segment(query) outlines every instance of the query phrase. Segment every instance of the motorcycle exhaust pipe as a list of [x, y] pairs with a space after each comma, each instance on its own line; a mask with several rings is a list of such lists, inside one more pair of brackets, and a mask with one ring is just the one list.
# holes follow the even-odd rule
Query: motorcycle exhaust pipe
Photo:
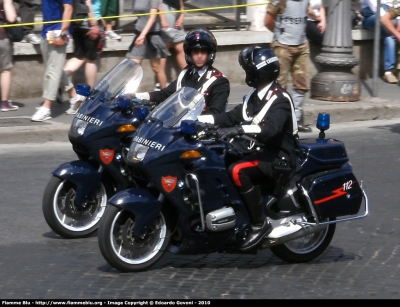
[[264, 238], [261, 243], [260, 245], [260, 249], [265, 249], [288, 242], [289, 241], [296, 239], [315, 233], [324, 229], [329, 226], [327, 225], [317, 225], [315, 226], [311, 226], [305, 227], [302, 229], [298, 231], [283, 237], [279, 238]]

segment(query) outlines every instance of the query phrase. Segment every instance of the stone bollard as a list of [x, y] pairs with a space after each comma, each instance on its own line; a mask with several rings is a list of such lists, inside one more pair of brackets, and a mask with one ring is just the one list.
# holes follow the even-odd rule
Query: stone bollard
[[352, 55], [353, 49], [353, 43], [351, 31], [351, 1], [345, 0], [325, 0], [324, 3], [327, 7], [327, 23], [326, 30], [323, 41], [322, 52], [314, 59], [321, 67], [321, 71], [311, 79], [311, 85], [310, 96], [312, 99], [342, 102], [358, 101], [360, 97], [360, 80], [350, 71], [354, 66], [358, 65], [358, 60]]

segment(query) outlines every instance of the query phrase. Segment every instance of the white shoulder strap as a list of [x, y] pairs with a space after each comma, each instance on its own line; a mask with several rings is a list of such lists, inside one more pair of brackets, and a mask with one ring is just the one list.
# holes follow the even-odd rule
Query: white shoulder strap
[[178, 91], [182, 86], [181, 87], [181, 82], [184, 76], [188, 70], [188, 68], [187, 68], [182, 71], [181, 72], [178, 77], [177, 82], [176, 91]]
[[247, 114], [246, 109], [247, 111], [247, 105], [250, 98], [256, 89], [254, 88], [252, 88], [246, 96], [244, 103], [243, 101], [242, 115], [244, 120], [246, 121], [250, 121], [254, 118], [251, 117], [248, 117]]
[[295, 115], [294, 106], [294, 104], [290, 96], [286, 93], [282, 94], [287, 98], [289, 99], [291, 107], [292, 118], [293, 130], [293, 135], [297, 135], [298, 134], [298, 130], [297, 119]]
[[[262, 120], [268, 111], [272, 104], [276, 99], [278, 95], [273, 95], [270, 99], [264, 106], [261, 110], [254, 118], [252, 121], [252, 124], [258, 125]], [[289, 100], [291, 108], [292, 119], [293, 129], [293, 135], [296, 135], [298, 132], [297, 120], [295, 114], [293, 104], [291, 97], [287, 93], [283, 93], [284, 96]]]
[[208, 87], [218, 78], [214, 76], [212, 77], [206, 82], [205, 82], [199, 90], [203, 95], [205, 92], [208, 88]]
[[257, 125], [261, 122], [265, 115], [268, 111], [274, 101], [276, 100], [277, 96], [275, 95], [274, 94], [264, 106], [258, 114], [253, 118], [252, 123], [253, 124]]

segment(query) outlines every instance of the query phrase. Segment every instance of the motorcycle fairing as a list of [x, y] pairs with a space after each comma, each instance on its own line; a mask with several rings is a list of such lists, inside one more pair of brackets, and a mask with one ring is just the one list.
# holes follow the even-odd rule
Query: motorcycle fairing
[[[69, 139], [73, 141], [86, 142], [96, 141], [101, 138], [114, 137], [114, 138], [118, 135], [124, 135], [128, 133], [117, 132], [118, 128], [129, 123], [136, 127], [142, 123], [134, 117], [133, 113], [121, 112], [116, 105], [116, 98], [109, 103], [102, 102], [97, 96], [101, 94], [95, 94], [94, 97], [90, 97], [80, 108], [79, 112], [76, 117], [74, 117], [69, 133]], [[91, 118], [94, 123], [96, 120], [101, 121], [102, 125], [97, 125], [89, 121], [82, 135], [74, 133], [74, 128], [81, 119], [86, 117]], [[90, 100], [91, 104], [87, 103]]]
[[[121, 155], [122, 141], [114, 135], [115, 136], [103, 137], [90, 142], [86, 140], [77, 142], [75, 141], [71, 141], [73, 148], [75, 152], [81, 155], [88, 155], [94, 158], [93, 160], [97, 162], [100, 167], [101, 164], [104, 168], [103, 173], [107, 173], [107, 177], [115, 184], [118, 191], [128, 188], [130, 183], [129, 178], [121, 173], [121, 160], [115, 158], [118, 154]], [[103, 164], [101, 159], [100, 150], [106, 148], [110, 150], [114, 151], [114, 158], [107, 164]], [[106, 178], [103, 174], [101, 178]]]
[[[117, 155], [121, 155], [122, 141], [114, 136], [102, 138], [91, 142], [85, 142], [85, 146], [87, 147], [86, 153], [87, 151], [94, 159], [98, 164], [103, 166], [105, 171], [113, 178], [116, 185], [118, 191], [123, 190], [129, 187], [130, 182], [127, 176], [125, 176], [120, 172], [121, 166], [121, 160], [116, 158]], [[100, 148], [106, 148], [110, 150], [114, 151], [114, 156], [110, 163], [106, 164], [102, 164], [102, 161], [100, 153]]]
[[74, 200], [75, 205], [80, 205], [90, 197], [94, 192], [101, 182], [102, 174], [97, 171], [92, 165], [85, 161], [79, 160], [68, 162], [57, 167], [52, 173], [55, 176], [73, 182], [76, 186], [76, 194]]
[[[161, 156], [158, 149], [150, 148], [142, 162], [135, 163], [136, 167], [147, 174], [148, 178], [154, 185], [157, 189], [168, 193], [163, 193], [169, 200], [185, 212], [190, 212], [190, 206], [183, 202], [182, 189], [177, 189], [165, 190], [165, 186], [162, 179], [171, 177], [176, 178], [175, 182], [184, 181], [187, 172], [194, 173], [199, 177], [201, 190], [208, 192], [203, 195], [204, 208], [205, 212], [211, 211], [221, 208], [227, 203], [232, 202], [240, 198], [229, 177], [226, 171], [226, 165], [223, 157], [226, 146], [219, 145], [215, 142], [206, 142], [207, 146], [194, 140], [189, 141], [182, 138], [179, 131], [171, 133], [174, 129], [144, 123], [139, 129], [140, 135], [155, 142], [162, 143], [165, 147]], [[188, 150], [194, 150], [198, 151], [202, 154], [202, 158], [191, 159], [187, 161], [183, 161], [180, 157], [181, 153]], [[193, 186], [185, 188], [194, 188], [194, 184]]]
[[[224, 158], [227, 145], [212, 141], [200, 142], [183, 137], [179, 129], [164, 127], [160, 121], [150, 120], [144, 123], [137, 131], [136, 135], [153, 142], [162, 144], [163, 149], [161, 155], [159, 149], [153, 148], [149, 148], [143, 160], [139, 162], [134, 162], [128, 158], [128, 164], [135, 165], [136, 168], [147, 175], [147, 177], [159, 191], [163, 191], [166, 198], [172, 203], [188, 218], [195, 217], [199, 217], [199, 208], [195, 205], [195, 210], [188, 204], [183, 201], [183, 194], [186, 189], [195, 189], [195, 184], [191, 182], [190, 186], [185, 186], [185, 188], [174, 189], [167, 193], [165, 191], [165, 187], [162, 180], [163, 177], [172, 177], [177, 178], [176, 182], [185, 181], [185, 176], [188, 172], [196, 174], [200, 182], [200, 193], [202, 196], [204, 213], [219, 209], [227, 205], [234, 207], [237, 215], [237, 226], [248, 222], [248, 216], [243, 204], [226, 171], [226, 163]], [[183, 152], [189, 150], [195, 150], [201, 153], [201, 158], [189, 159], [186, 161], [180, 157]], [[241, 156], [230, 155], [230, 159], [239, 159]], [[132, 147], [129, 152], [133, 152]], [[239, 203], [235, 203], [238, 199]]]
[[121, 191], [109, 199], [109, 204], [117, 207], [125, 209], [131, 212], [135, 215], [135, 223], [133, 228], [133, 232], [135, 236], [139, 236], [146, 232], [160, 213], [162, 204], [149, 190], [141, 188], [132, 188]]

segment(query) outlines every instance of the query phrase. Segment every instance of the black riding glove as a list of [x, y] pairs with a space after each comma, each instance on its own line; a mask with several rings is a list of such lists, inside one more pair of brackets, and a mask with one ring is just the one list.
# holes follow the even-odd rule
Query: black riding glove
[[156, 102], [151, 101], [144, 99], [142, 99], [142, 104], [143, 106], [154, 107], [156, 104]]
[[142, 99], [136, 98], [136, 97], [132, 99], [132, 103], [135, 105], [139, 105], [142, 104]]
[[240, 136], [240, 135], [244, 134], [242, 127], [238, 126], [234, 127], [224, 128], [219, 128], [216, 135], [218, 139], [225, 139], [232, 138], [236, 136]]

